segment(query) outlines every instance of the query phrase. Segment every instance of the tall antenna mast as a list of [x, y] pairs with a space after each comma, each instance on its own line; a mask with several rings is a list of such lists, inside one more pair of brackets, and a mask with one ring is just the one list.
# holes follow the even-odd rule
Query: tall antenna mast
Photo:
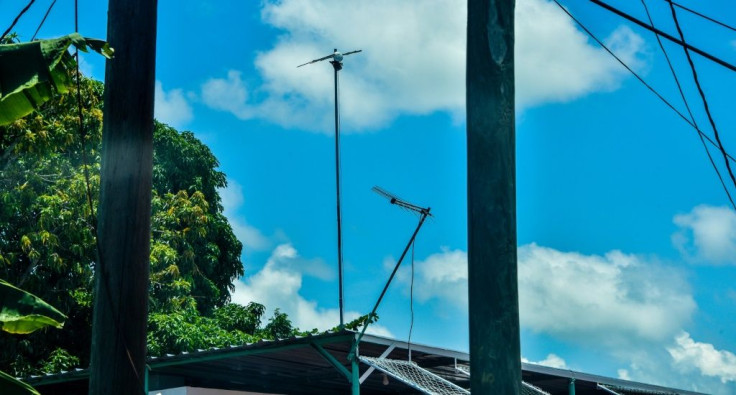
[[337, 217], [337, 244], [339, 288], [339, 307], [340, 327], [344, 327], [343, 274], [343, 266], [341, 224], [340, 187], [340, 170], [339, 137], [340, 124], [339, 109], [339, 72], [342, 68], [342, 61], [344, 56], [362, 52], [362, 50], [356, 50], [345, 53], [340, 53], [335, 48], [332, 54], [325, 56], [297, 66], [297, 68], [314, 63], [329, 59], [334, 69], [334, 77], [335, 129], [335, 154]]

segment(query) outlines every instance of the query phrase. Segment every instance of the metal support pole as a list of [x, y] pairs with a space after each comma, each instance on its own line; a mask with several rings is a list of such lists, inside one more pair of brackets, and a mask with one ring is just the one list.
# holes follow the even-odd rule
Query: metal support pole
[[376, 316], [376, 312], [385, 294], [409, 249], [413, 243], [421, 227], [429, 214], [429, 209], [422, 212], [419, 222], [415, 230], [401, 255], [394, 268], [377, 301], [373, 309], [369, 315], [369, 319], [363, 326], [348, 354], [348, 360], [352, 361], [357, 358], [357, 348], [366, 331], [371, 319]]
[[471, 392], [481, 394], [519, 394], [521, 389], [521, 376], [517, 265], [515, 171], [514, 0], [468, 0], [466, 95], [467, 116], [468, 252], [469, 322]]
[[351, 362], [351, 367], [352, 377], [351, 381], [352, 387], [352, 395], [360, 395], [360, 385], [361, 383], [359, 377], [360, 372], [359, 367], [358, 358], [354, 358]]
[[575, 395], [575, 378], [571, 378], [569, 382], [569, 395]]
[[340, 152], [339, 147], [340, 129], [339, 106], [339, 72], [342, 68], [342, 63], [338, 61], [334, 60], [330, 62], [333, 66], [334, 70], [335, 128], [335, 158], [336, 180], [337, 222], [337, 242], [339, 289], [339, 307], [340, 327], [344, 327], [343, 274], [343, 264], [341, 225], [341, 207], [340, 203], [341, 199], [340, 180]]

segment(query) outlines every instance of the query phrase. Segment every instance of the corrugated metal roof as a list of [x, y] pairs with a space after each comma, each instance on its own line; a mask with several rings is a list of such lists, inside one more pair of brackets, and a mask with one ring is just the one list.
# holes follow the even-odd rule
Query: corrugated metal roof
[[[351, 365], [347, 358], [356, 332], [345, 330], [300, 337], [262, 341], [236, 346], [209, 349], [148, 358], [149, 390], [187, 386], [276, 393], [320, 394], [349, 394], [350, 385], [345, 377], [316, 350], [313, 344], [319, 345], [349, 370]], [[577, 395], [593, 394], [600, 395], [597, 385], [601, 384], [634, 390], [687, 395], [699, 395], [695, 392], [685, 391], [536, 365], [522, 363], [522, 380], [553, 394], [567, 393], [569, 379], [575, 378]], [[458, 364], [468, 366], [470, 356], [466, 353], [418, 344], [411, 344], [412, 361], [423, 368], [463, 388], [469, 389], [469, 378], [457, 369]], [[40, 389], [44, 395], [71, 395], [87, 393], [87, 370], [78, 369], [51, 375], [33, 376], [24, 380]], [[375, 335], [365, 335], [360, 343], [359, 352], [361, 356], [378, 357], [392, 345], [396, 347], [384, 357], [396, 360], [408, 360], [408, 343]], [[361, 385], [361, 394], [417, 393], [415, 390], [396, 380], [391, 380], [384, 386], [381, 373], [373, 372]], [[364, 374], [369, 366], [360, 364], [360, 375]]]

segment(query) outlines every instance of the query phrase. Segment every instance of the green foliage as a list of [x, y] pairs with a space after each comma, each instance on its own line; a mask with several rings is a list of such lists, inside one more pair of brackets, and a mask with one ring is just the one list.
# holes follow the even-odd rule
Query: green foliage
[[75, 61], [67, 50], [72, 44], [80, 50], [86, 52], [88, 47], [108, 58], [112, 57], [113, 51], [104, 41], [85, 38], [77, 33], [73, 33], [56, 39], [40, 40], [24, 43], [0, 43], [0, 75], [3, 75], [3, 83], [0, 87], [0, 125], [5, 125], [32, 112], [44, 103], [53, 97], [54, 92], [66, 92], [73, 84], [71, 73], [75, 66]]
[[31, 333], [46, 326], [52, 326], [57, 328], [61, 328], [66, 317], [56, 309], [36, 296], [30, 293], [13, 286], [0, 278], [0, 329], [6, 332], [17, 334], [26, 334]]
[[[46, 326], [61, 327], [66, 317], [57, 310], [36, 296], [18, 288], [0, 279], [0, 329], [6, 332], [18, 334], [26, 334], [31, 333]], [[0, 388], [3, 394], [39, 394], [36, 390], [27, 384], [5, 373], [0, 370]]]
[[[84, 169], [88, 170], [93, 208], [98, 206], [103, 87], [101, 83], [83, 78], [81, 91], [85, 133], [86, 165], [84, 159], [78, 123], [76, 92], [56, 96], [34, 113], [0, 128], [0, 277], [39, 296], [68, 317], [63, 330], [35, 332], [18, 338], [0, 337], [0, 369], [6, 369], [18, 377], [76, 363], [84, 368], [88, 364], [91, 333], [92, 288], [96, 253], [94, 227], [94, 213], [89, 207]], [[242, 247], [223, 214], [218, 189], [226, 186], [225, 174], [217, 170], [218, 163], [211, 151], [190, 132], [181, 132], [156, 122], [154, 136], [154, 180], [152, 202], [151, 275], [149, 306], [153, 328], [165, 328], [165, 323], [180, 320], [184, 324], [197, 326], [199, 313], [209, 317], [228, 302], [233, 280], [244, 273], [240, 258]], [[215, 342], [219, 335], [229, 342], [242, 339], [226, 335], [214, 320], [209, 331], [181, 344], [200, 344], [197, 339]], [[227, 328], [237, 325], [246, 330], [248, 320], [227, 322]], [[174, 343], [162, 340], [161, 350]], [[155, 333], [165, 336], [164, 329]], [[167, 322], [166, 314], [173, 314]]]
[[265, 337], [273, 339], [286, 338], [296, 334], [291, 322], [287, 315], [279, 311], [281, 310], [276, 307], [273, 317], [269, 319], [269, 322], [264, 329], [263, 333]]
[[0, 372], [0, 390], [2, 390], [3, 395], [39, 395], [41, 394], [29, 385], [23, 382], [18, 380], [11, 376], [1, 371]]
[[246, 306], [230, 303], [216, 309], [213, 315], [219, 324], [224, 330], [231, 331], [237, 330], [248, 334], [255, 335], [257, 330], [261, 324], [261, 318], [265, 311], [265, 306], [252, 302]]
[[58, 348], [53, 351], [43, 363], [40, 370], [45, 373], [54, 373], [62, 371], [67, 371], [78, 366], [80, 362], [79, 358], [71, 354], [67, 351], [61, 348]]
[[194, 310], [168, 313], [152, 313], [149, 318], [147, 338], [149, 355], [162, 355], [166, 353], [174, 354], [189, 351], [214, 347], [224, 347], [232, 345], [240, 345], [257, 340], [254, 336], [239, 330], [225, 330], [217, 319], [201, 316]]
[[[373, 315], [369, 313], [359, 317], [345, 324], [344, 327], [346, 329], [357, 331], [362, 329], [363, 326], [372, 324], [378, 320], [378, 315], [374, 313]], [[332, 329], [335, 330], [339, 330], [339, 326]]]

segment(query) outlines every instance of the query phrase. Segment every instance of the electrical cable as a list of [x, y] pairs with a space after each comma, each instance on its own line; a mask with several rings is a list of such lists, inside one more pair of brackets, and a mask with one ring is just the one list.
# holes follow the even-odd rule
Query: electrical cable
[[10, 32], [17, 23], [21, 17], [25, 14], [35, 1], [36, 0], [30, 0], [30, 1], [20, 12], [13, 21], [10, 26], [0, 37], [0, 43], [4, 41], [3, 40]]
[[[668, 65], [679, 92], [692, 122], [697, 129], [697, 123], [692, 112], [684, 93], [678, 77], [665, 48], [658, 34], [655, 33], [655, 37]], [[736, 205], [716, 164], [701, 133], [697, 133], [699, 138], [707, 155], [708, 159], [716, 173], [719, 180], [732, 206], [736, 211]], [[651, 25], [654, 26], [653, 20], [646, 4], [645, 0], [640, 0], [645, 10], [648, 19]]]
[[692, 51], [716, 63], [733, 71], [736, 71], [736, 65], [727, 62], [713, 55], [672, 36], [661, 30], [651, 26], [636, 18], [599, 0], [588, 0], [591, 2], [609, 11], [634, 23], [645, 29], [652, 31], [667, 39]]
[[[703, 103], [706, 114], [714, 133], [715, 138], [718, 144], [718, 147], [723, 156], [729, 176], [736, 187], [736, 179], [731, 168], [731, 165], [728, 159], [728, 155], [721, 141], [719, 133], [711, 113], [707, 99], [700, 83], [697, 71], [687, 46], [683, 46], [687, 59], [693, 74], [693, 78]], [[673, 19], [673, 20], [681, 40], [685, 43], [685, 38], [678, 20], [674, 5], [669, 1]]]
[[699, 12], [682, 5], [673, 1], [664, 0], [676, 6], [681, 9], [691, 13], [723, 27], [736, 32], [736, 27], [734, 27], [703, 14]]
[[36, 37], [46, 20], [52, 9], [56, 3], [57, 0], [53, 0], [46, 12], [35, 32], [30, 41], [34, 41]]
[[[565, 7], [560, 4], [558, 0], [551, 0], [564, 12], [597, 43], [612, 56], [638, 80], [683, 120], [692, 127], [712, 145], [718, 147], [717, 143], [713, 141], [710, 137], [701, 130], [691, 121], [650, 85], [645, 80], [614, 53], [581, 22], [570, 13]], [[736, 158], [726, 152], [729, 159], [736, 162]]]
[[[119, 309], [115, 308], [110, 288], [108, 276], [102, 258], [103, 255], [98, 235], [98, 225], [92, 201], [91, 185], [89, 171], [89, 163], [86, 150], [86, 132], [84, 126], [84, 120], [82, 108], [83, 104], [81, 96], [81, 75], [79, 69], [79, 49], [77, 48], [74, 55], [76, 62], [76, 82], [80, 140], [82, 154], [83, 170], [85, 181], [87, 200], [89, 207], [93, 230], [95, 235], [95, 244], [97, 256], [97, 267], [100, 271], [99, 276], [102, 280], [102, 286], [105, 290], [105, 292], [113, 318], [116, 335], [125, 350], [131, 368], [137, 380], [142, 393], [146, 394], [145, 384], [136, 368], [129, 348], [127, 342], [120, 329], [120, 324]], [[78, 7], [78, 0], [74, 0], [74, 22], [75, 32], [79, 32]]]
[[411, 271], [410, 294], [410, 309], [411, 315], [409, 332], [408, 339], [408, 359], [411, 363], [412, 351], [411, 344], [411, 340], [414, 323], [413, 295], [414, 282], [415, 272], [415, 247], [416, 239], [412, 242], [411, 261]]

